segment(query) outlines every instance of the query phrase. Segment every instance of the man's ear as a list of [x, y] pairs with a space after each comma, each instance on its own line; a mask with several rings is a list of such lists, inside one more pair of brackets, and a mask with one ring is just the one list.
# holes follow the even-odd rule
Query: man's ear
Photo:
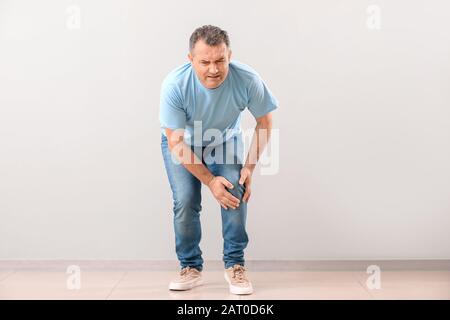
[[188, 54], [188, 58], [192, 64], [193, 61], [193, 57], [190, 51]]
[[229, 48], [228, 57], [229, 62], [231, 59], [232, 54], [232, 50], [230, 49]]

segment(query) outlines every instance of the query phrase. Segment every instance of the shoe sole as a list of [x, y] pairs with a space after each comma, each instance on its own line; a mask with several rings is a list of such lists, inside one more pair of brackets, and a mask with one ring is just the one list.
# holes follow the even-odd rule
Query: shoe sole
[[193, 288], [198, 286], [203, 285], [203, 279], [200, 278], [191, 282], [185, 283], [181, 283], [171, 282], [169, 285], [169, 290], [178, 291], [184, 291], [189, 290]]
[[238, 295], [248, 295], [253, 293], [253, 289], [251, 283], [250, 286], [247, 288], [237, 287], [232, 285], [231, 282], [228, 277], [227, 273], [225, 271], [224, 275], [225, 279], [229, 285], [229, 287], [230, 293]]

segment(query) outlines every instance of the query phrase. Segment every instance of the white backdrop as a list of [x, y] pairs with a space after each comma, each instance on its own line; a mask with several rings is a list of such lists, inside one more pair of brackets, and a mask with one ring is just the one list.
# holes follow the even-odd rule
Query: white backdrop
[[[248, 217], [249, 244], [247, 259], [367, 259], [450, 258], [450, 25], [448, 1], [402, 0], [387, 1], [333, 0], [307, 1], [192, 1], [60, 0], [24, 1], [0, 0], [0, 259], [175, 259], [171, 211], [171, 196], [160, 153], [158, 110], [160, 83], [169, 71], [186, 61], [189, 36], [195, 28], [204, 24], [216, 24], [229, 32], [235, 59], [248, 64], [259, 72], [281, 103], [274, 115], [274, 127], [280, 130], [278, 174], [266, 176], [256, 173]], [[221, 259], [222, 244], [219, 207], [204, 188], [202, 251], [206, 259]], [[244, 128], [254, 125], [250, 113], [245, 113]]]

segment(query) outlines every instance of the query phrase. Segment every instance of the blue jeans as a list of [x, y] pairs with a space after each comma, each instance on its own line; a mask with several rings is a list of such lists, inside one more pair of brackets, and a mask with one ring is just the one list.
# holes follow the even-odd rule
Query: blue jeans
[[[202, 208], [201, 203], [201, 182], [194, 176], [180, 163], [175, 163], [168, 147], [167, 138], [161, 134], [161, 149], [173, 199], [173, 219], [175, 235], [176, 253], [182, 268], [189, 266], [201, 271], [203, 267], [202, 251], [199, 246], [201, 235], [200, 212]], [[237, 209], [229, 208], [225, 210], [219, 205], [221, 209], [223, 245], [223, 258], [225, 269], [237, 264], [244, 266], [244, 250], [248, 243], [246, 228], [247, 204], [241, 200], [246, 188], [238, 183], [242, 166], [242, 161], [235, 148], [226, 148], [224, 144], [205, 152], [205, 147], [190, 147], [214, 176], [222, 176], [232, 183], [235, 188], [227, 190], [241, 201]], [[214, 155], [219, 150], [228, 159], [232, 158], [234, 163], [222, 161], [212, 161], [209, 157], [204, 158], [204, 154]], [[220, 157], [213, 157], [217, 160]]]

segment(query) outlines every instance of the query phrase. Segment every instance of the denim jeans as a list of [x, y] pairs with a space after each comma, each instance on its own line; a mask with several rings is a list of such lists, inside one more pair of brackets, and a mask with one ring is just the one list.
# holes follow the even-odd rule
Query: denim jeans
[[[203, 264], [202, 252], [199, 245], [201, 238], [200, 212], [202, 208], [201, 203], [201, 191], [202, 183], [194, 176], [179, 162], [174, 162], [168, 147], [167, 138], [161, 134], [161, 149], [170, 186], [172, 191], [173, 205], [173, 221], [175, 236], [176, 253], [182, 268], [189, 266], [202, 271]], [[248, 243], [248, 237], [246, 229], [247, 204], [241, 200], [246, 188], [238, 183], [242, 166], [242, 159], [238, 155], [236, 148], [230, 149], [223, 144], [205, 151], [205, 147], [190, 147], [214, 176], [222, 176], [232, 183], [234, 188], [226, 190], [242, 201], [236, 209], [229, 208], [225, 210], [218, 204], [221, 210], [223, 245], [223, 258], [225, 269], [237, 264], [244, 265], [244, 250]], [[228, 159], [233, 159], [232, 163], [222, 160], [216, 161], [221, 158], [214, 154], [219, 151]], [[237, 146], [236, 137], [233, 138]]]

